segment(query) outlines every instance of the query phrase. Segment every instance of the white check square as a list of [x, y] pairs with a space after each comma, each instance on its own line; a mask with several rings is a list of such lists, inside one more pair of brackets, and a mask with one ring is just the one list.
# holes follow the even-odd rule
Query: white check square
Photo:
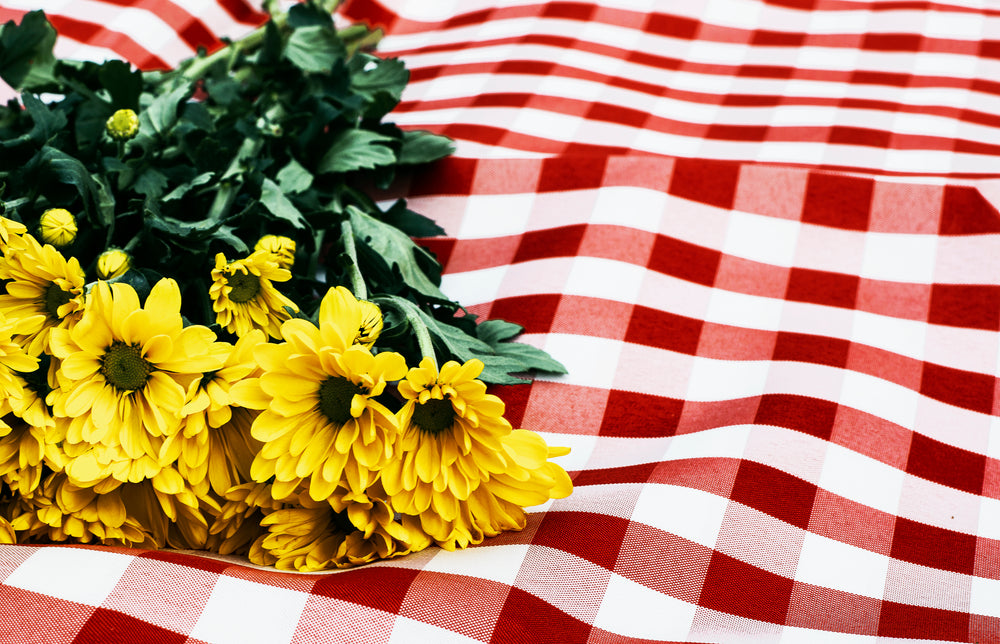
[[714, 547], [723, 523], [729, 501], [712, 493], [681, 486], [649, 483], [644, 487], [635, 506], [631, 520], [642, 523], [679, 536], [709, 548]]
[[894, 515], [898, 510], [906, 472], [838, 445], [831, 443], [828, 448], [818, 486], [821, 488], [855, 502]]
[[[218, 644], [281, 644], [290, 642], [294, 634], [301, 614], [309, 597], [307, 593], [276, 587], [222, 575], [218, 580], [190, 637]], [[267, 616], [263, 619], [255, 619], [254, 616]]]
[[731, 215], [727, 238], [723, 250], [727, 254], [763, 263], [785, 267], [791, 266], [795, 253], [797, 240], [801, 226], [798, 222], [734, 211]]
[[806, 531], [795, 576], [796, 580], [822, 587], [829, 588], [867, 597], [881, 599], [884, 593], [889, 564], [889, 557]]
[[5, 579], [4, 584], [45, 595], [92, 606], [100, 606], [114, 589], [134, 558], [123, 554], [95, 550], [49, 546], [36, 551]]
[[439, 550], [423, 569], [427, 571], [448, 573], [492, 580], [509, 585], [514, 585], [529, 545], [512, 545], [490, 546], [488, 540], [484, 546], [468, 549], [452, 551]]
[[685, 640], [688, 634], [697, 609], [695, 605], [659, 592], [616, 574], [612, 574], [594, 622], [594, 626], [613, 633], [626, 634], [631, 638], [645, 638], [659, 640]]

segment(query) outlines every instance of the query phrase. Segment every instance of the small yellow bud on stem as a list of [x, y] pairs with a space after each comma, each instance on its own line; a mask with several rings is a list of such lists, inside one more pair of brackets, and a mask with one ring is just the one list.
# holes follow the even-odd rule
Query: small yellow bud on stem
[[39, 231], [43, 242], [58, 248], [63, 248], [69, 245], [75, 240], [78, 231], [76, 219], [68, 210], [61, 208], [53, 208], [45, 211], [39, 221]]
[[118, 141], [126, 141], [132, 138], [137, 134], [139, 127], [139, 120], [137, 115], [132, 109], [119, 109], [106, 121], [106, 130], [110, 137]]
[[103, 252], [97, 259], [96, 270], [99, 278], [106, 280], [121, 276], [131, 268], [131, 258], [128, 253], [120, 249], [110, 249]]

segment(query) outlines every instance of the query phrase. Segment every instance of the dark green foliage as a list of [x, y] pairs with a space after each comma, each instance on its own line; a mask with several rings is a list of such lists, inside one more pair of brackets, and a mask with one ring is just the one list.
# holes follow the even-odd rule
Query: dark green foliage
[[[307, 2], [218, 54], [190, 59], [171, 72], [141, 72], [120, 61], [97, 63], [55, 60], [52, 51], [56, 33], [39, 10], [0, 27], [0, 77], [22, 92], [22, 106], [14, 102], [0, 108], [0, 212], [36, 231], [39, 216], [49, 207], [65, 207], [76, 215], [81, 233], [71, 252], [91, 271], [98, 255], [111, 245], [130, 251], [137, 266], [125, 280], [145, 287], [158, 276], [171, 276], [182, 285], [185, 316], [193, 323], [214, 325], [207, 292], [217, 252], [231, 260], [244, 257], [263, 234], [286, 235], [299, 243], [292, 279], [277, 286], [312, 317], [328, 287], [343, 284], [390, 308], [382, 348], [399, 350], [415, 365], [414, 319], [426, 323], [440, 359], [479, 357], [486, 362], [485, 381], [515, 382], [509, 374], [537, 369], [559, 373], [562, 367], [534, 348], [507, 342], [520, 328], [491, 321], [478, 325], [439, 289], [441, 265], [410, 238], [443, 233], [430, 219], [409, 210], [401, 199], [383, 211], [362, 187], [387, 185], [398, 172], [445, 157], [454, 149], [449, 139], [431, 133], [404, 131], [382, 120], [398, 103], [410, 75], [402, 62], [359, 52], [337, 32], [329, 15]], [[139, 113], [139, 133], [126, 143], [114, 140], [105, 133], [105, 122], [116, 110], [126, 108]], [[47, 104], [36, 96], [41, 91], [58, 97]], [[365, 288], [357, 289], [359, 272]]]

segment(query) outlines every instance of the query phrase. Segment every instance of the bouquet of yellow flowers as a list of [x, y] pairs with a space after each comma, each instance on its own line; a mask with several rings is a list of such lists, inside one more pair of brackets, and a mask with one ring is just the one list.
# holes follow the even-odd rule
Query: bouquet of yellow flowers
[[478, 321], [439, 290], [441, 265], [412, 239], [444, 232], [398, 199], [383, 209], [370, 194], [392, 184], [397, 174], [451, 153], [450, 140], [430, 133], [405, 131], [386, 121], [409, 77], [401, 61], [376, 57], [365, 50], [378, 36], [358, 25], [337, 31], [327, 6], [308, 1], [274, 17], [260, 30], [210, 56], [200, 55], [167, 72], [139, 72], [120, 60], [98, 64], [54, 59], [55, 32], [40, 11], [0, 28], [0, 76], [23, 94], [0, 111], [0, 543], [73, 542], [207, 550], [248, 556], [253, 563], [303, 571], [356, 565], [429, 547], [461, 548], [526, 524], [523, 508], [571, 493], [567, 472], [549, 459], [564, 453], [531, 431], [513, 428], [486, 384], [522, 382], [518, 372], [563, 370], [545, 352], [510, 341], [522, 328], [500, 320]]

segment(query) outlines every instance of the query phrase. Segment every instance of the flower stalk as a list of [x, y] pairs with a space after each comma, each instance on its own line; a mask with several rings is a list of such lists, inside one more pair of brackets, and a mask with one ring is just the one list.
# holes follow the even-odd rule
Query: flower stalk
[[363, 300], [368, 298], [367, 288], [359, 267], [353, 229], [349, 220], [345, 219], [341, 224], [341, 239], [345, 253], [350, 260], [347, 268], [352, 287], [352, 291], [357, 298]]

